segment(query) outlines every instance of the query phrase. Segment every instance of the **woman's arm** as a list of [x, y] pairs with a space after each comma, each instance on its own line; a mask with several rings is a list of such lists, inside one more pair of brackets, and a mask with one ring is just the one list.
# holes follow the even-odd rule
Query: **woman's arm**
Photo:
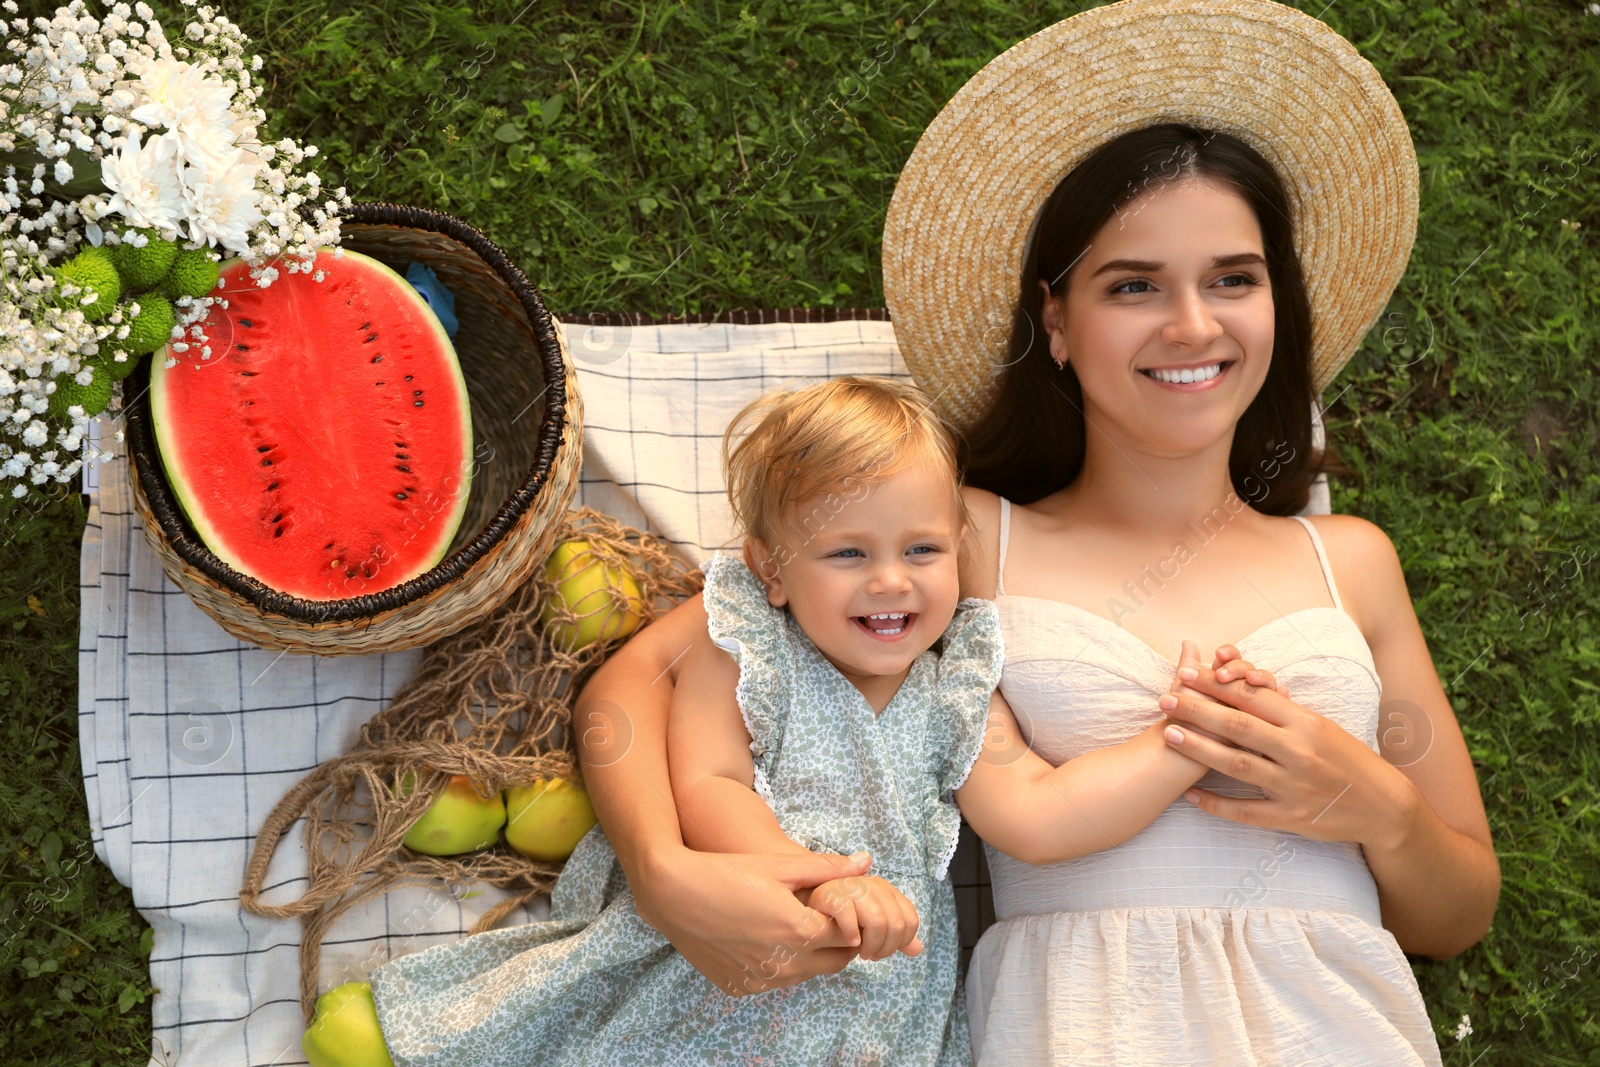
[[668, 766], [684, 842], [692, 849], [711, 852], [788, 852], [811, 856], [811, 852], [784, 834], [771, 807], [754, 791], [754, 764], [750, 747], [751, 739], [736, 699], [739, 669], [733, 658], [704, 635], [698, 638], [685, 656], [674, 694], [667, 734]]
[[[1163, 740], [1162, 733], [1171, 721], [1163, 719], [1126, 742], [1089, 752], [1054, 768], [1028, 747], [1007, 704], [997, 691], [992, 698], [985, 744], [964, 785], [954, 794], [963, 814], [978, 835], [999, 850], [1023, 862], [1037, 865], [1056, 863], [1119, 845], [1141, 831], [1208, 770], [1205, 766], [1177, 752]], [[1198, 665], [1198, 653], [1186, 642], [1184, 663]]]
[[1320, 518], [1318, 530], [1328, 530], [1345, 563], [1343, 573], [1354, 576], [1364, 629], [1384, 691], [1378, 735], [1381, 755], [1400, 772], [1392, 818], [1361, 842], [1378, 887], [1384, 923], [1404, 950], [1445, 960], [1477, 943], [1489, 929], [1498, 898], [1501, 876], [1475, 771], [1458, 722], [1437, 673], [1409, 595], [1399, 558], [1389, 538], [1379, 527], [1353, 516]]
[[1168, 715], [1202, 727], [1259, 757], [1193, 736], [1179, 746], [1186, 754], [1230, 776], [1262, 787], [1267, 800], [1241, 800], [1195, 790], [1191, 799], [1204, 810], [1228, 819], [1323, 839], [1359, 842], [1377, 883], [1384, 924], [1405, 951], [1445, 960], [1478, 942], [1490, 926], [1501, 879], [1476, 778], [1460, 728], [1433, 667], [1393, 546], [1377, 526], [1351, 516], [1321, 516], [1315, 520], [1336, 570], [1347, 576], [1345, 603], [1366, 637], [1383, 689], [1377, 753], [1330, 720], [1277, 695], [1238, 682], [1222, 685], [1203, 667], [1189, 684], [1205, 696], [1228, 702], [1232, 709], [1198, 697], [1182, 697]]
[[609, 656], [582, 691], [575, 707], [575, 728], [585, 783], [600, 821], [632, 884], [641, 880], [652, 861], [682, 845], [677, 816], [672, 802], [666, 759], [666, 732], [672, 696], [682, 661], [699, 633], [706, 632], [706, 614], [698, 593], [640, 631]]
[[664, 935], [708, 979], [736, 996], [789, 985], [815, 975], [840, 971], [854, 955], [833, 923], [800, 903], [794, 892], [837, 878], [865, 874], [868, 862], [834, 855], [724, 855], [696, 852], [684, 846], [672, 797], [666, 754], [666, 733], [673, 688], [685, 654], [707, 625], [701, 598], [696, 595], [641, 631], [607, 658], [579, 696], [573, 718], [585, 783], [601, 823], [629, 879], [640, 917]]

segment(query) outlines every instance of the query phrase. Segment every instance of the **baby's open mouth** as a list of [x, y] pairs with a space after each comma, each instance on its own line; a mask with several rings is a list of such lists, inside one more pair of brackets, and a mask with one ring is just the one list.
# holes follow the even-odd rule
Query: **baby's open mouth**
[[903, 612], [888, 612], [853, 617], [853, 621], [859, 626], [878, 637], [895, 637], [900, 635], [914, 623], [916, 617], [915, 613]]

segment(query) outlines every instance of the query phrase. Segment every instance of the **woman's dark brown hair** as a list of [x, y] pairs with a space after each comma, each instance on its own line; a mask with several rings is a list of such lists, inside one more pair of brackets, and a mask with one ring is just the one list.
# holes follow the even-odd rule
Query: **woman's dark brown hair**
[[1260, 391], [1238, 421], [1230, 456], [1230, 474], [1237, 495], [1263, 513], [1287, 516], [1303, 509], [1313, 480], [1323, 468], [1324, 455], [1312, 452], [1311, 312], [1297, 254], [1287, 192], [1275, 169], [1260, 154], [1233, 135], [1179, 124], [1162, 124], [1131, 131], [1099, 147], [1064, 178], [1041, 209], [1024, 258], [1008, 356], [994, 404], [967, 434], [962, 462], [966, 482], [1021, 503], [1031, 503], [1070, 484], [1081, 471], [1086, 444], [1081, 386], [1070, 362], [1060, 371], [1051, 358], [1041, 316], [1040, 277], [1050, 281], [1054, 297], [1067, 289], [1069, 271], [1104, 223], [1153, 184], [1197, 177], [1233, 189], [1250, 205], [1260, 228], [1275, 310], [1275, 339], [1269, 370]]

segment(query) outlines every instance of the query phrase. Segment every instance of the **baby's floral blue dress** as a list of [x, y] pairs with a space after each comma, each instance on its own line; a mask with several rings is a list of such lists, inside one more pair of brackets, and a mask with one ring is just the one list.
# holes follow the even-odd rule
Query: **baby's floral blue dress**
[[[755, 786], [787, 835], [813, 851], [846, 854], [869, 849], [873, 873], [893, 883], [917, 907], [922, 953], [876, 961], [852, 960], [841, 972], [741, 997], [733, 997], [699, 973], [663, 936], [640, 919], [619, 862], [598, 825], [581, 841], [551, 892], [551, 920], [481, 934], [389, 961], [370, 976], [381, 1027], [398, 1067], [475, 1067], [756, 1064], [772, 1067], [831, 1064], [952, 1067], [971, 1063], [953, 891], [946, 875], [961, 821], [951, 794], [965, 780], [983, 744], [989, 700], [1001, 673], [1004, 649], [993, 602], [963, 600], [937, 646], [916, 659], [903, 685], [879, 715], [783, 610], [769, 605], [760, 582], [740, 560], [721, 554], [703, 564], [710, 636], [739, 662], [738, 701], [751, 737]], [[773, 946], [776, 961], [802, 946]]]

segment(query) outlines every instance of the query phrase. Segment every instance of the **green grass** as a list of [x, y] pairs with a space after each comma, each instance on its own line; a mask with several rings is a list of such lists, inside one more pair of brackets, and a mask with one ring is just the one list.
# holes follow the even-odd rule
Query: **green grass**
[[[1410, 121], [1422, 168], [1422, 216], [1414, 255], [1385, 320], [1330, 392], [1330, 437], [1357, 475], [1336, 487], [1335, 507], [1381, 523], [1399, 548], [1428, 640], [1476, 761], [1505, 876], [1497, 922], [1481, 946], [1445, 963], [1417, 961], [1417, 974], [1450, 1064], [1582, 1064], [1600, 1057], [1599, 869], [1600, 629], [1593, 612], [1600, 573], [1600, 423], [1595, 375], [1600, 348], [1599, 175], [1600, 21], [1576, 2], [1406, 4], [1395, 0], [1343, 0], [1320, 13], [1382, 71]], [[525, 267], [555, 311], [636, 310], [656, 313], [802, 305], [882, 306], [879, 249], [883, 214], [900, 166], [941, 103], [991, 56], [1081, 4], [779, 2], [382, 4], [256, 1], [225, 6], [263, 48], [275, 126], [321, 146], [325, 175], [360, 197], [423, 205], [457, 214], [485, 231]], [[144, 928], [126, 892], [89, 856], [75, 722], [76, 558], [84, 508], [70, 496], [33, 514], [0, 513], [8, 541], [0, 580], [0, 726], [13, 771], [0, 780], [0, 916], [12, 915], [0, 946], [0, 1062], [144, 1064], [150, 1037]], [[1476, 1032], [1458, 1045], [1453, 1027], [1465, 1012]]]

